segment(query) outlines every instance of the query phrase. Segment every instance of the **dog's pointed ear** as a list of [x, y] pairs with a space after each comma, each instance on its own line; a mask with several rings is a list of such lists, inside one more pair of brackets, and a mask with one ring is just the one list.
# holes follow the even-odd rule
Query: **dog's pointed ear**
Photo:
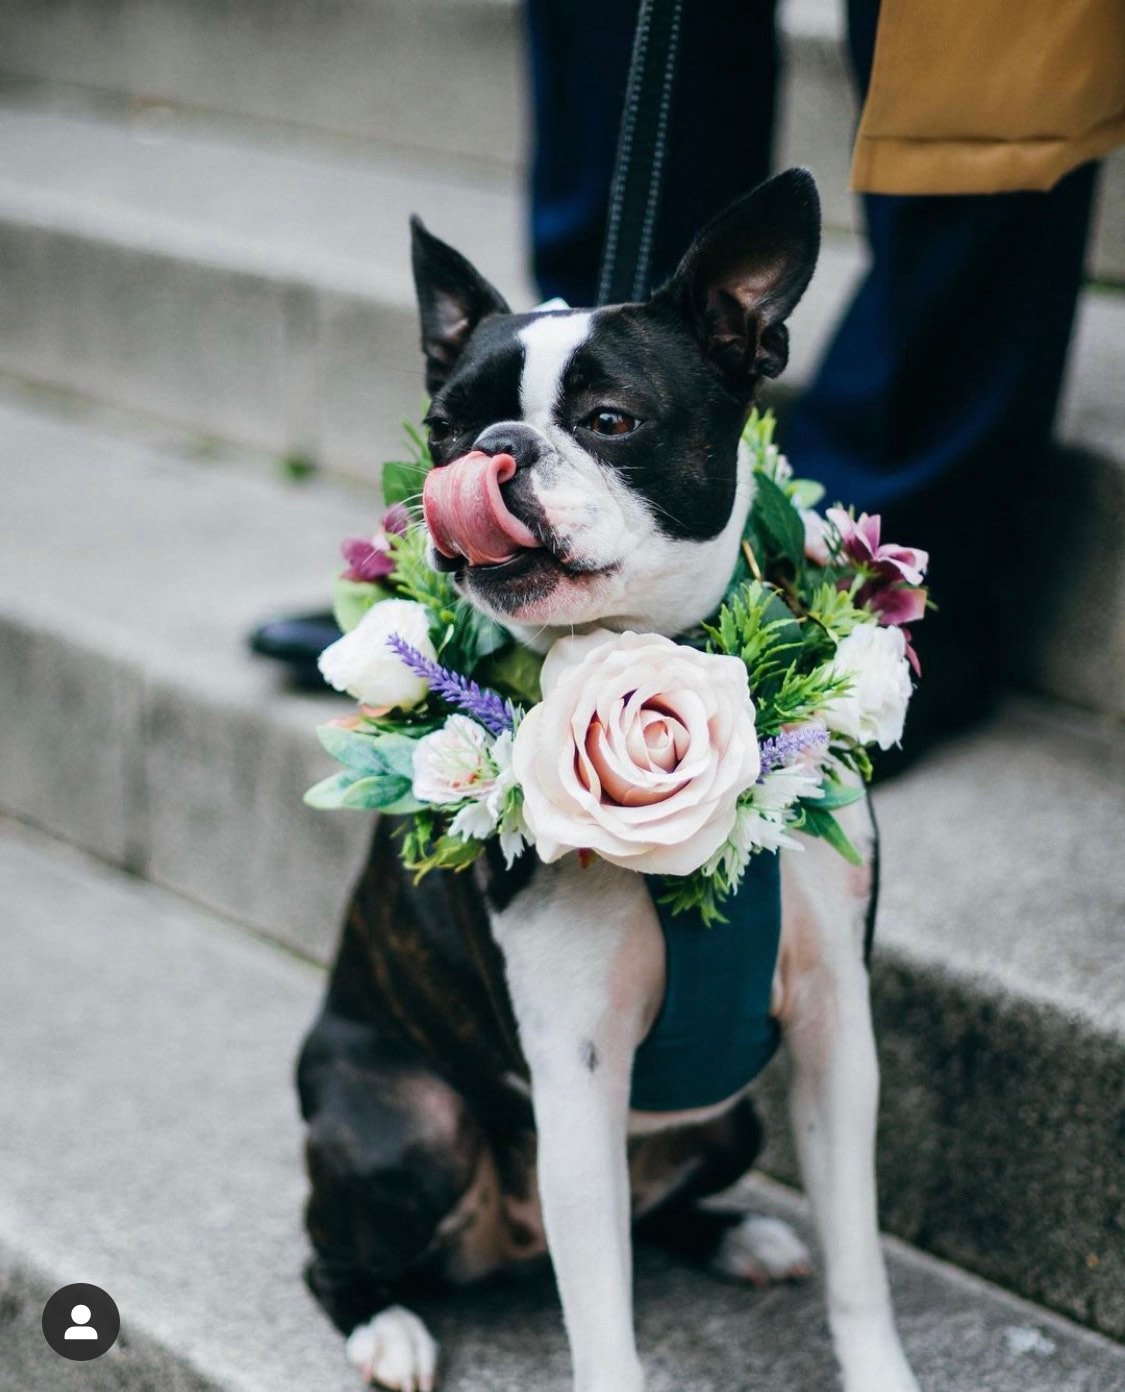
[[770, 179], [717, 215], [699, 234], [672, 277], [654, 299], [671, 298], [680, 313], [686, 316], [705, 356], [714, 361], [730, 379], [752, 389], [754, 378], [778, 376], [788, 361], [788, 333], [784, 322], [799, 302], [815, 270], [820, 240], [820, 204], [814, 179], [806, 169], [794, 168]]
[[509, 306], [490, 283], [482, 277], [464, 256], [431, 234], [416, 215], [411, 218], [412, 266], [420, 312], [422, 348], [426, 358], [426, 386], [432, 396], [447, 380], [473, 330], [488, 314], [510, 314]]

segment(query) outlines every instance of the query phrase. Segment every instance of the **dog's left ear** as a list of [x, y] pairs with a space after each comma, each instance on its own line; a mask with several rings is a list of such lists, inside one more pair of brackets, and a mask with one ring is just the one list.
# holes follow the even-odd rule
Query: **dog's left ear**
[[462, 254], [430, 233], [416, 215], [411, 220], [413, 271], [420, 312], [422, 346], [426, 362], [426, 386], [432, 396], [447, 380], [473, 331], [484, 318], [491, 314], [507, 314], [511, 312], [505, 300]]
[[806, 169], [794, 168], [770, 179], [717, 215], [695, 239], [670, 281], [654, 296], [654, 304], [670, 297], [680, 313], [686, 316], [705, 356], [714, 361], [735, 385], [752, 389], [754, 378], [776, 377], [788, 361], [788, 333], [784, 323], [801, 298], [815, 270], [820, 240], [820, 203], [814, 179]]

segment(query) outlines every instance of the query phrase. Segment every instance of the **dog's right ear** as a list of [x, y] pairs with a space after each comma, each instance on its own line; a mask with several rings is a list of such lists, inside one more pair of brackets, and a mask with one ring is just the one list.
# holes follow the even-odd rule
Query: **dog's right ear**
[[653, 304], [672, 304], [679, 315], [686, 319], [704, 355], [719, 367], [736, 391], [751, 392], [758, 377], [779, 375], [788, 359], [788, 338], [785, 321], [801, 298], [815, 270], [820, 240], [820, 205], [815, 183], [809, 171], [796, 167], [770, 179], [719, 213], [698, 235], [669, 282], [656, 293]]
[[427, 391], [432, 395], [448, 380], [464, 347], [475, 328], [487, 315], [511, 313], [503, 298], [460, 253], [429, 233], [417, 215], [411, 218], [413, 272], [420, 311], [422, 348], [425, 355]]

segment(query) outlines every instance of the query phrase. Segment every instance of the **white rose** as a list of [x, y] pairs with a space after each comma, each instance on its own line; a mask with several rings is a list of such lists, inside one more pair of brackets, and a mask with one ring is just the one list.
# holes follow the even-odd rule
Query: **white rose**
[[745, 665], [737, 658], [704, 654], [657, 635], [600, 632], [559, 640], [548, 654], [540, 677], [545, 699], [525, 716], [514, 737], [513, 765], [524, 796], [524, 816], [542, 860], [550, 862], [575, 849], [591, 849], [613, 864], [648, 873], [688, 874], [703, 864], [726, 840], [734, 821], [738, 795], [753, 783], [761, 766]]
[[912, 691], [909, 666], [905, 654], [906, 641], [902, 629], [863, 623], [839, 643], [832, 665], [836, 675], [849, 678], [852, 684], [849, 692], [829, 703], [822, 714], [828, 727], [863, 744], [876, 743], [882, 749], [888, 749], [901, 740], [907, 707]]
[[388, 643], [389, 636], [397, 634], [426, 658], [436, 661], [436, 653], [429, 636], [428, 612], [424, 606], [410, 601], [392, 599], [376, 603], [366, 613], [356, 627], [325, 649], [319, 659], [320, 670], [330, 685], [339, 691], [346, 691], [366, 706], [410, 708], [425, 700], [429, 683], [411, 671]]

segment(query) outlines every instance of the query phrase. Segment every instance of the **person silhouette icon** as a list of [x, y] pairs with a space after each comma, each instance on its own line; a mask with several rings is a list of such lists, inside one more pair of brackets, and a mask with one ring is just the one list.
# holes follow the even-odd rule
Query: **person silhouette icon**
[[83, 1304], [77, 1304], [71, 1310], [71, 1318], [74, 1323], [66, 1330], [64, 1336], [64, 1340], [97, 1340], [99, 1336], [96, 1329], [92, 1328], [88, 1323], [91, 1318], [91, 1311], [89, 1307]]
[[88, 1362], [102, 1357], [113, 1347], [120, 1333], [121, 1324], [120, 1313], [114, 1300], [103, 1288], [87, 1282], [75, 1282], [56, 1290], [45, 1303], [42, 1316], [42, 1331], [47, 1344], [54, 1353], [71, 1362]]

